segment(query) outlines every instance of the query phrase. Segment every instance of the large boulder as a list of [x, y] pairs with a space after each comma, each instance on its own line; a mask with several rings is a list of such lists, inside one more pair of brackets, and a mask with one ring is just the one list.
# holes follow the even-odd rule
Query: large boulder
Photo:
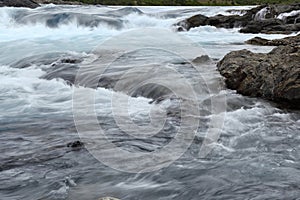
[[192, 28], [202, 26], [208, 25], [208, 20], [209, 18], [201, 14], [199, 14], [194, 16], [193, 16], [185, 20], [181, 21], [176, 24], [177, 27], [178, 25], [178, 31], [187, 31]]
[[292, 46], [288, 45], [286, 46], [280, 46], [274, 49], [269, 54], [257, 53], [253, 53], [247, 50], [234, 51], [226, 55], [217, 65], [218, 70], [220, 71], [221, 75], [225, 77], [225, 83], [229, 89], [237, 90], [238, 93], [249, 96], [256, 97], [260, 97], [280, 103], [284, 105], [299, 109], [300, 107], [300, 46]]
[[39, 4], [32, 0], [0, 0], [0, 7], [5, 7], [3, 6], [12, 7], [21, 7], [36, 8], [40, 6]]

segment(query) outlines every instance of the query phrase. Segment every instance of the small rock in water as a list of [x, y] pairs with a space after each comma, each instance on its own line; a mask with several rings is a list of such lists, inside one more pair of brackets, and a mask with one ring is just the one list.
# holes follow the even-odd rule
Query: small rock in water
[[177, 27], [177, 31], [180, 32], [182, 32], [186, 30], [182, 27]]
[[59, 61], [62, 63], [76, 64], [82, 62], [82, 59], [76, 58], [64, 58]]
[[205, 63], [209, 63], [211, 60], [209, 56], [207, 55], [202, 55], [198, 57], [193, 60], [194, 63], [200, 63], [198, 64]]
[[75, 142], [71, 142], [67, 144], [67, 147], [76, 148], [77, 149], [78, 148], [82, 148], [84, 145], [84, 143], [80, 141], [73, 141]]

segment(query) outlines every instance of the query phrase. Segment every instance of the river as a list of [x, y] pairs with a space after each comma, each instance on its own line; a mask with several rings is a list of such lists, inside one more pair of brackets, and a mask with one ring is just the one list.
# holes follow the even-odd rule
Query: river
[[[224, 81], [216, 69], [216, 62], [232, 50], [248, 49], [255, 52], [269, 52], [273, 47], [250, 46], [243, 42], [258, 35], [269, 39], [285, 37], [284, 35], [240, 34], [237, 29], [223, 29], [207, 26], [192, 29], [188, 32], [177, 33], [173, 24], [181, 20], [199, 13], [209, 16], [220, 14], [242, 14], [240, 10], [252, 8], [250, 6], [236, 7], [125, 7], [44, 5], [38, 9], [14, 8], [0, 8], [0, 151], [0, 199], [7, 200], [61, 199], [88, 200], [108, 196], [127, 200], [141, 199], [145, 200], [162, 199], [296, 199], [300, 197], [300, 112], [278, 108], [275, 104], [261, 99], [242, 96], [224, 86]], [[81, 139], [85, 147], [72, 148], [67, 144]], [[198, 61], [190, 62], [198, 56]]]

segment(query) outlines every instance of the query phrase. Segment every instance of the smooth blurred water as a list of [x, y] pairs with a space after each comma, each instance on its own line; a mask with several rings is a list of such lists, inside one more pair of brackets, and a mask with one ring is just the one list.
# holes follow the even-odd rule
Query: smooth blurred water
[[[168, 167], [154, 172], [133, 174], [118, 171], [104, 165], [96, 159], [84, 148], [75, 150], [66, 146], [70, 142], [79, 140], [73, 117], [72, 106], [72, 95], [75, 87], [68, 82], [76, 73], [83, 61], [88, 63], [96, 57], [98, 45], [115, 36], [144, 28], [175, 29], [172, 25], [181, 20], [198, 13], [210, 16], [217, 14], [231, 14], [226, 10], [235, 10], [248, 9], [252, 7], [138, 7], [62, 6], [48, 5], [33, 10], [22, 8], [0, 8], [0, 150], [0, 199], [95, 199], [105, 196], [111, 196], [124, 199], [297, 199], [300, 195], [300, 161], [300, 115], [299, 111], [281, 110], [271, 103], [260, 99], [244, 97], [224, 88], [216, 93], [202, 93], [197, 96], [204, 104], [199, 127], [193, 143], [183, 156]], [[151, 103], [152, 99], [143, 97], [129, 97], [129, 113], [134, 122], [140, 126], [148, 122], [150, 109], [158, 109], [169, 113], [166, 124], [158, 136], [148, 140], [129, 137], [121, 131], [115, 121], [111, 107], [111, 96], [117, 94], [128, 96], [120, 91], [113, 91], [108, 82], [105, 86], [96, 89], [85, 88], [86, 91], [95, 90], [95, 111], [101, 125], [107, 132], [109, 137], [117, 146], [129, 151], [149, 152], [161, 147], [169, 142], [180, 125], [177, 113], [178, 100], [168, 97], [157, 103]], [[189, 39], [205, 51], [214, 61], [202, 66], [201, 72], [209, 86], [223, 81], [216, 69], [216, 61], [232, 50], [247, 49], [257, 52], [268, 52], [273, 47], [261, 47], [246, 45], [244, 41], [255, 36], [262, 36], [268, 38], [280, 38], [284, 35], [242, 34], [238, 33], [238, 29], [221, 29], [207, 26], [192, 29], [188, 32], [176, 33]], [[201, 78], [188, 64], [160, 52], [145, 52], [141, 51], [122, 57], [108, 72], [108, 77], [113, 77], [121, 71], [132, 66], [141, 66], [158, 63], [158, 67], [164, 65], [175, 68], [196, 84], [201, 83]], [[212, 116], [207, 108], [210, 95], [226, 95], [227, 102], [226, 113], [218, 113], [225, 116], [224, 126], [220, 129], [221, 137], [214, 143], [212, 152], [204, 159], [199, 156], [199, 151]], [[166, 92], [158, 87], [149, 96]], [[79, 64], [70, 62], [66, 58], [80, 60]], [[165, 74], [166, 80], [174, 81], [170, 75]]]

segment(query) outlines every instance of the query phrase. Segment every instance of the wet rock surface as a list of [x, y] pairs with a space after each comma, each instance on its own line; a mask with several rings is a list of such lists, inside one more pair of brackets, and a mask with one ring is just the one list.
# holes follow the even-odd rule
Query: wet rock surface
[[220, 70], [221, 75], [225, 77], [225, 82], [228, 88], [235, 90], [241, 94], [254, 97], [260, 97], [274, 101], [288, 107], [299, 109], [300, 105], [300, 46], [292, 46], [289, 45], [285, 46], [280, 46], [274, 49], [269, 54], [257, 53], [253, 53], [247, 50], [234, 51], [226, 55], [217, 65], [219, 72]]

